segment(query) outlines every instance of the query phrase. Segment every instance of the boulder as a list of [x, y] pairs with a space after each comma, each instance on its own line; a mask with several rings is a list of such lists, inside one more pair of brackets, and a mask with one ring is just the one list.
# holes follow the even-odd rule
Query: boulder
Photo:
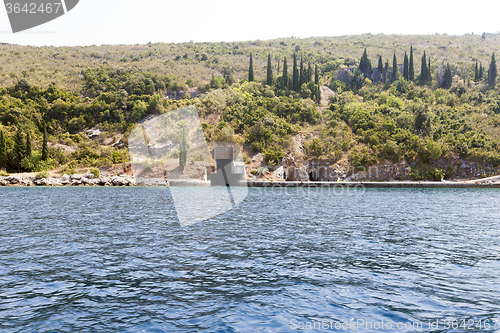
[[9, 184], [5, 179], [1, 179], [0, 182], [0, 186], [7, 186], [5, 185]]
[[80, 174], [72, 174], [70, 177], [72, 181], [74, 180], [78, 180], [78, 181], [82, 180], [83, 176]]
[[285, 177], [285, 171], [283, 167], [284, 166], [282, 166], [278, 167], [274, 172], [274, 175], [279, 179], [284, 179]]
[[289, 181], [300, 181], [305, 182], [309, 181], [309, 176], [307, 172], [304, 167], [299, 168], [293, 167], [288, 167], [286, 173], [286, 180]]
[[112, 180], [113, 185], [116, 186], [123, 186], [128, 184], [128, 183], [125, 178], [119, 177], [113, 177]]
[[79, 180], [75, 180], [77, 179], [71, 181], [71, 183], [72, 186], [78, 186], [82, 184], [83, 183]]
[[62, 177], [62, 181], [70, 181], [71, 179], [70, 175], [66, 174], [65, 173]]
[[24, 178], [20, 180], [20, 185], [25, 186], [33, 186], [34, 184], [34, 179], [26, 178]]
[[20, 179], [16, 177], [12, 177], [11, 175], [11, 177], [7, 177], [5, 180], [9, 181], [11, 185], [12, 184], [18, 184], [20, 183]]
[[99, 184], [103, 186], [106, 186], [104, 185], [109, 184], [110, 180], [110, 179], [106, 177], [103, 177], [99, 179]]
[[83, 177], [86, 178], [90, 180], [91, 180], [95, 179], [95, 175], [91, 173], [87, 174]]
[[50, 178], [49, 180], [48, 178], [47, 185], [52, 186], [60, 186], [61, 184], [59, 179], [55, 178]]
[[47, 179], [43, 178], [41, 179], [37, 179], [34, 181], [34, 185], [39, 186], [44, 186], [49, 185], [46, 183], [48, 183]]
[[90, 182], [91, 181], [87, 178], [85, 177], [81, 179], [81, 183], [85, 185], [88, 185]]

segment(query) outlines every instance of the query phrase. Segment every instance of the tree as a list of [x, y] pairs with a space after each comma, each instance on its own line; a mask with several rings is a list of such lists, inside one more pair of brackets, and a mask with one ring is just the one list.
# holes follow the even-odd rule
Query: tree
[[32, 154], [31, 139], [30, 131], [27, 132], [26, 140], [25, 157], [30, 158]]
[[272, 86], [273, 82], [272, 64], [271, 63], [271, 56], [272, 55], [268, 54], [267, 75], [267, 85]]
[[448, 62], [446, 69], [445, 70], [445, 75], [443, 84], [443, 88], [450, 88], [452, 84], [452, 73], [451, 68]]
[[48, 157], [47, 137], [47, 129], [45, 125], [44, 127], [43, 136], [42, 149], [42, 153], [41, 157], [42, 161], [47, 161]]
[[407, 54], [405, 51], [404, 62], [403, 76], [405, 80], [409, 80], [409, 63]]
[[212, 77], [210, 83], [210, 87], [213, 88], [215, 87], [215, 80], [214, 73], [212, 73]]
[[365, 77], [369, 78], [371, 73], [372, 67], [371, 62], [368, 58], [366, 48], [360, 60], [359, 68], [364, 75]]
[[187, 154], [189, 147], [189, 130], [187, 124], [183, 121], [182, 120], [179, 124], [180, 133], [179, 131], [180, 138], [179, 149], [179, 161], [180, 169], [183, 171], [187, 162]]
[[18, 127], [17, 130], [15, 138], [14, 147], [14, 166], [17, 167], [19, 172], [20, 172], [20, 166], [21, 162], [24, 157], [25, 150], [25, 146], [23, 140], [23, 134], [20, 127]]
[[250, 57], [249, 72], [248, 81], [250, 82], [254, 81], [254, 77], [253, 62], [253, 56], [251, 52]]
[[223, 69], [223, 77], [228, 84], [229, 85], [235, 84], [234, 83], [234, 77], [233, 77], [231, 68], [228, 67]]
[[364, 75], [359, 68], [358, 68], [350, 75], [349, 86], [356, 94], [358, 90], [362, 88], [365, 81], [365, 79]]
[[482, 80], [484, 77], [484, 69], [482, 65], [483, 64], [480, 64], [479, 75], [479, 80]]
[[426, 56], [425, 50], [424, 53], [422, 57], [422, 63], [420, 79], [421, 83], [426, 83], [428, 79], [428, 72]]
[[311, 65], [309, 62], [308, 67], [307, 73], [306, 80], [307, 83], [311, 81], [312, 79], [312, 70]]
[[292, 88], [294, 91], [298, 91], [300, 89], [299, 82], [299, 73], [298, 69], [297, 64], [296, 54], [294, 52], [293, 61], [293, 69]]
[[7, 162], [6, 144], [3, 130], [0, 130], [0, 169], [5, 169]]
[[427, 82], [431, 83], [430, 82], [432, 81], [432, 77], [431, 62], [431, 58], [429, 55], [428, 66], [428, 71]]
[[305, 74], [303, 66], [303, 57], [301, 54], [300, 66], [299, 83], [299, 87], [302, 87], [302, 83], [303, 85], [305, 82]]
[[393, 59], [392, 77], [393, 82], [394, 81], [396, 81], [398, 77], [398, 72], [397, 59], [395, 54], [394, 52]]
[[475, 67], [474, 81], [477, 82], [479, 81], [479, 71], [478, 62], [476, 62]]
[[496, 64], [495, 55], [493, 52], [491, 59], [491, 61], [488, 73], [488, 83], [490, 87], [494, 87], [496, 82], [497, 74], [497, 69]]
[[283, 84], [283, 88], [285, 91], [288, 87], [288, 74], [287, 61], [286, 57], [284, 57], [283, 70], [283, 75], [282, 77], [283, 81], [282, 86]]
[[409, 68], [409, 80], [412, 81], [414, 80], [414, 63], [413, 54], [413, 50], [412, 45], [410, 51]]
[[389, 69], [389, 63], [387, 60], [384, 67], [383, 78], [384, 83], [387, 82]]
[[378, 65], [378, 70], [381, 75], [382, 75], [383, 71], [383, 67], [384, 69], [383, 65], [382, 56], [379, 56]]
[[315, 84], [318, 85], [319, 85], [319, 76], [318, 67], [316, 63], [315, 68]]

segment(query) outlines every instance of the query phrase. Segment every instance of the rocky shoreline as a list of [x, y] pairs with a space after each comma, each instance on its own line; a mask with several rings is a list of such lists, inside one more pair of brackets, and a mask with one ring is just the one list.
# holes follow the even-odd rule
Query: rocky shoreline
[[136, 181], [134, 177], [124, 176], [105, 177], [97, 178], [92, 174], [83, 175], [79, 174], [68, 175], [66, 174], [61, 177], [53, 177], [36, 179], [36, 177], [18, 177], [14, 176], [0, 177], [0, 186], [136, 186]]

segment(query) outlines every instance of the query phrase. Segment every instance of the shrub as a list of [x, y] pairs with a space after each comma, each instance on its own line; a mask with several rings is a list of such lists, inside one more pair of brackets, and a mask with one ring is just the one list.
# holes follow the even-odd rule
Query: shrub
[[267, 175], [269, 173], [269, 169], [265, 167], [261, 167], [256, 170], [258, 175], [263, 176]]
[[265, 151], [264, 158], [267, 163], [271, 165], [274, 165], [278, 163], [285, 155], [283, 151], [279, 148], [277, 147], [273, 147]]
[[0, 176], [2, 177], [6, 177], [10, 175], [6, 172], [2, 170], [1, 172], [0, 170]]
[[96, 179], [100, 178], [100, 170], [96, 168], [91, 168], [90, 171], [91, 175], [92, 173]]
[[68, 163], [63, 170], [62, 174], [67, 174], [69, 175], [78, 173], [76, 172], [77, 162], [75, 161], [71, 161], [73, 162]]
[[47, 179], [49, 177], [49, 173], [47, 171], [43, 171], [41, 172], [37, 174], [36, 173], [35, 179]]
[[55, 168], [56, 161], [50, 158], [45, 161], [41, 161], [41, 152], [37, 151], [33, 151], [31, 156], [22, 159], [20, 164], [21, 168], [27, 171], [32, 172], [38, 172], [43, 171], [50, 170]]

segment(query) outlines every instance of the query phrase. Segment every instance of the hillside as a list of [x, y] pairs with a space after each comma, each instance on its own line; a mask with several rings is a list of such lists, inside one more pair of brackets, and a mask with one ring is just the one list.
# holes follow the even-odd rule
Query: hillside
[[[357, 65], [365, 47], [374, 64], [380, 55], [386, 60], [391, 60], [394, 52], [402, 63], [403, 54], [413, 45], [416, 59], [420, 59], [424, 51], [431, 56], [433, 70], [443, 61], [456, 65], [456, 69], [462, 71], [464, 59], [471, 63], [477, 61], [486, 65], [493, 52], [500, 49], [500, 35], [487, 34], [484, 40], [481, 35], [458, 36], [436, 35], [417, 36], [395, 35], [376, 35], [366, 34], [358, 36], [324, 37], [301, 39], [290, 38], [275, 40], [226, 43], [199, 43], [165, 44], [71, 47], [33, 47], [1, 44], [0, 49], [0, 86], [15, 85], [18, 79], [23, 78], [33, 85], [47, 87], [53, 82], [59, 87], [79, 93], [84, 85], [82, 71], [88, 68], [96, 69], [104, 65], [117, 69], [132, 70], [160, 75], [174, 75], [184, 84], [191, 78], [193, 84], [210, 81], [212, 73], [220, 76], [225, 67], [233, 69], [236, 80], [247, 78], [248, 62], [249, 53], [253, 53], [257, 79], [264, 79], [268, 52], [272, 53], [274, 63], [273, 68], [277, 69], [277, 60], [286, 57], [290, 60], [294, 51], [303, 53], [306, 62], [317, 63], [323, 73], [328, 73], [342, 64]], [[421, 68], [418, 61], [415, 69]]]
[[[233, 142], [244, 146], [246, 161], [253, 174], [266, 174], [258, 167], [277, 165], [288, 151], [294, 155], [298, 166], [314, 161], [330, 166], [344, 178], [401, 179], [475, 178], [499, 173], [500, 86], [488, 85], [488, 75], [474, 83], [475, 63], [480, 62], [487, 72], [494, 52], [499, 51], [500, 35], [433, 36], [367, 35], [355, 36], [224, 43], [155, 44], [127, 46], [55, 47], [0, 46], [0, 133], [0, 169], [34, 171], [58, 168], [67, 173], [78, 167], [127, 166], [127, 137], [137, 122], [149, 115], [162, 114], [186, 105], [196, 105], [208, 140]], [[398, 65], [403, 63], [404, 52], [409, 53], [412, 45], [415, 61], [415, 80], [395, 79], [376, 84], [356, 70], [349, 84], [334, 80], [334, 71], [340, 68], [357, 67], [365, 49], [372, 66], [376, 67], [380, 56], [391, 65], [395, 52]], [[445, 89], [437, 86], [436, 74], [443, 64], [450, 64], [450, 87]], [[420, 80], [421, 61], [424, 51], [430, 62], [431, 80]], [[42, 159], [43, 129], [47, 130], [48, 158]], [[272, 84], [267, 86], [267, 55], [271, 54]], [[250, 54], [252, 54], [255, 82], [248, 82]], [[283, 83], [283, 57], [288, 61], [288, 83]], [[293, 54], [297, 55], [297, 76], [303, 62], [300, 78], [293, 74]], [[375, 176], [362, 173], [374, 165], [380, 172]], [[462, 85], [464, 61], [467, 61], [467, 83]], [[91, 138], [87, 133], [89, 129], [97, 130]], [[27, 139], [33, 146], [27, 149]]]

